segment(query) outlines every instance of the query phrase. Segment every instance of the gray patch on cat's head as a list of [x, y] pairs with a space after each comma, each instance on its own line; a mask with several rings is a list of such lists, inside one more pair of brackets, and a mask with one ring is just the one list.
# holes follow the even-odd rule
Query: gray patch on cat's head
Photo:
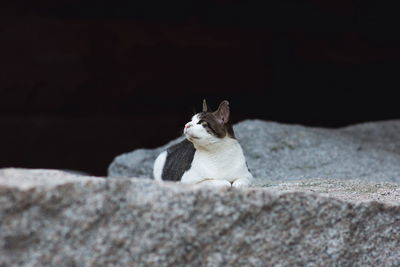
[[207, 104], [205, 100], [203, 102], [203, 111], [199, 115], [199, 124], [202, 124], [205, 129], [206, 129], [208, 133], [218, 138], [223, 138], [227, 136], [232, 137], [230, 138], [235, 138], [234, 132], [231, 124], [230, 123], [230, 114], [229, 101], [225, 100], [221, 102], [218, 108], [215, 112], [210, 111]]

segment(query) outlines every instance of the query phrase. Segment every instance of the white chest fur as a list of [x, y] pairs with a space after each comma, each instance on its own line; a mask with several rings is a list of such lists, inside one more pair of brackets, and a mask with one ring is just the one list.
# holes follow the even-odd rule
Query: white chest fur
[[181, 181], [183, 183], [187, 183], [192, 184], [204, 182], [212, 180], [222, 180], [230, 182], [228, 183], [233, 183], [239, 186], [248, 185], [251, 181], [252, 177], [247, 168], [245, 158], [241, 147], [237, 140], [230, 138], [224, 138], [223, 140], [213, 145], [209, 145], [206, 150], [200, 147], [196, 147], [196, 151], [194, 155], [193, 161], [190, 169], [183, 174]]

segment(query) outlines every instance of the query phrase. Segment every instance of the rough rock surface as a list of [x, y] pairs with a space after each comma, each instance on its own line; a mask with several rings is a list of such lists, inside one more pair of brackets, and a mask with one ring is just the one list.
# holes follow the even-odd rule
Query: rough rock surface
[[[386, 121], [361, 124], [337, 129], [314, 128], [297, 125], [288, 125], [257, 120], [248, 120], [234, 125], [236, 135], [243, 148], [250, 170], [256, 178], [256, 183], [264, 183], [268, 181], [301, 179], [318, 177], [322, 178], [353, 179], [400, 182], [400, 121]], [[157, 155], [170, 144], [154, 150], [141, 149], [116, 157], [109, 167], [109, 176], [114, 177], [122, 176], [146, 178], [152, 177], [152, 165]]]
[[170, 183], [161, 184], [149, 179], [110, 179], [80, 176], [58, 171], [41, 170], [1, 169], [0, 174], [0, 266], [274, 266], [400, 266], [400, 189], [398, 184], [316, 179], [301, 181], [270, 184], [263, 188], [237, 189], [219, 189]]

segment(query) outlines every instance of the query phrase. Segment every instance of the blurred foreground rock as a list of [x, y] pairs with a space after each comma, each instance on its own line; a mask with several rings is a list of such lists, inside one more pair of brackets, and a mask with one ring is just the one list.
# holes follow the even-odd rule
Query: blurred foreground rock
[[[314, 178], [359, 179], [363, 180], [400, 182], [400, 121], [388, 121], [365, 123], [338, 129], [311, 128], [298, 125], [291, 125], [255, 120], [248, 120], [234, 125], [236, 135], [243, 148], [250, 170], [256, 178], [256, 184], [263, 184], [272, 180], [293, 180], [307, 178]], [[152, 177], [152, 165], [158, 154], [171, 144], [156, 149], [140, 149], [116, 157], [109, 167], [108, 175], [112, 177], [124, 176], [146, 178]], [[178, 142], [175, 139], [172, 143]]]
[[398, 184], [318, 179], [279, 183], [270, 182], [264, 188], [236, 189], [216, 189], [172, 183], [161, 184], [148, 179], [110, 179], [81, 176], [54, 170], [1, 169], [0, 177], [0, 266], [270, 266], [274, 265], [287, 266], [400, 266], [400, 189]]

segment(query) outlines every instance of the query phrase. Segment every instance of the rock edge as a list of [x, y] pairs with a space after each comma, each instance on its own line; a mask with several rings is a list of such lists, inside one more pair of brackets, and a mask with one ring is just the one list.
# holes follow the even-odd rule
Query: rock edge
[[[284, 266], [314, 265], [365, 266], [396, 266], [400, 264], [400, 203], [395, 201], [376, 200], [372, 192], [363, 189], [358, 193], [362, 198], [347, 198], [333, 192], [350, 195], [356, 183], [349, 184], [340, 180], [337, 184], [319, 179], [308, 181], [310, 188], [323, 190], [327, 188], [334, 189], [324, 195], [303, 189], [301, 182], [272, 184], [265, 188], [235, 189], [216, 189], [170, 183], [160, 184], [152, 180], [136, 179], [110, 179], [79, 176], [57, 171], [37, 170], [3, 169], [0, 174], [0, 266], [103, 266], [107, 265], [124, 266], [245, 266], [260, 266], [280, 264]], [[385, 188], [394, 195], [400, 192], [397, 184], [379, 184], [379, 195]]]

